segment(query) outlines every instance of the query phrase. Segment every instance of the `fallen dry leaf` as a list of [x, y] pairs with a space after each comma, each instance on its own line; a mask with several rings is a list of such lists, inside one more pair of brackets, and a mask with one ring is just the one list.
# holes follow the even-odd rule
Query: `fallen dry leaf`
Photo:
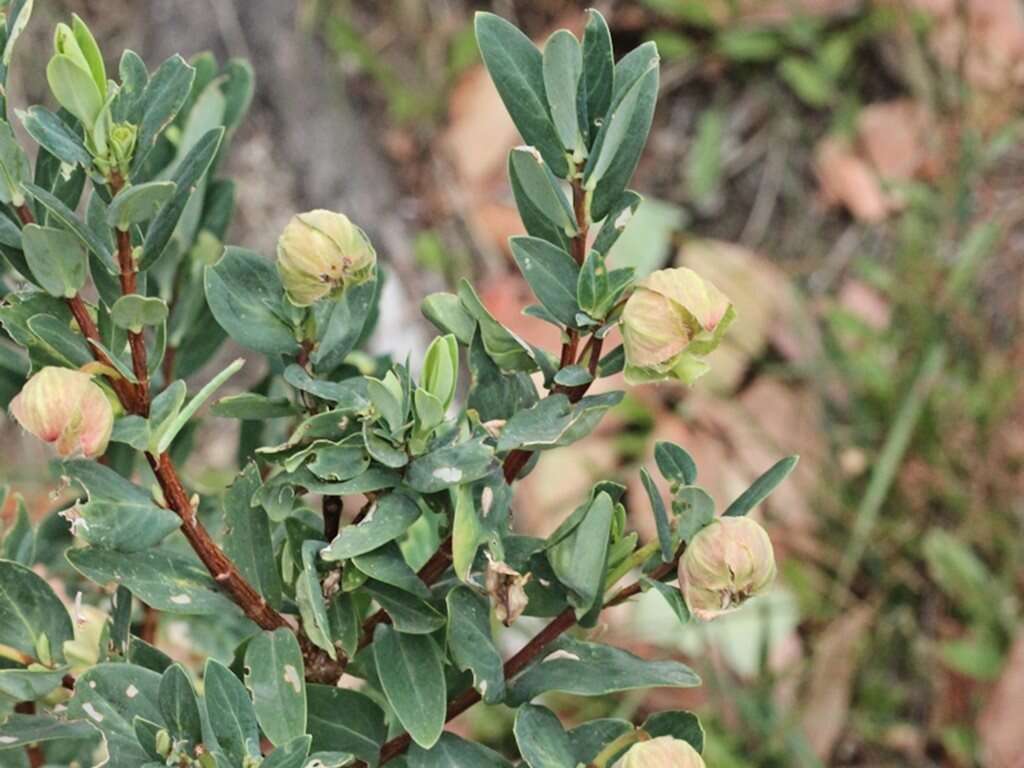
[[869, 164], [857, 155], [849, 143], [837, 137], [825, 137], [816, 148], [814, 166], [825, 202], [829, 204], [839, 204], [845, 207], [859, 220], [871, 223], [877, 223], [885, 219], [895, 205], [885, 194], [877, 177]]
[[882, 179], [894, 181], [908, 181], [914, 178], [926, 163], [929, 137], [930, 120], [927, 110], [920, 104], [910, 99], [902, 99], [872, 104], [861, 110], [857, 120], [857, 135], [866, 159]]
[[1024, 700], [1024, 632], [1020, 632], [1008, 656], [999, 679], [977, 719], [977, 729], [985, 764], [991, 768], [1024, 768], [1024, 730], [1021, 726], [1021, 705]]
[[864, 636], [871, 626], [874, 609], [868, 606], [862, 605], [846, 612], [815, 639], [810, 678], [802, 708], [801, 724], [813, 752], [826, 763], [844, 729], [850, 705], [852, 687]]

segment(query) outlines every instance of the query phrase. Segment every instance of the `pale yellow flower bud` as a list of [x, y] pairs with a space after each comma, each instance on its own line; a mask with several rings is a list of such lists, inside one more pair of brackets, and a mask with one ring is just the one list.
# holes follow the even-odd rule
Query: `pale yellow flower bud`
[[277, 249], [277, 267], [289, 299], [297, 306], [307, 306], [350, 285], [356, 285], [372, 278], [376, 263], [376, 254], [366, 234], [344, 215], [324, 210], [315, 210], [293, 216], [279, 239]]
[[22, 390], [11, 402], [9, 410], [23, 428], [45, 442], [54, 443], [57, 451], [63, 457], [78, 455], [93, 458], [101, 455], [105, 452], [113, 427], [113, 410], [110, 402], [103, 390], [93, 382], [90, 375], [80, 371], [57, 367], [46, 367], [31, 377]]
[[621, 325], [626, 362], [625, 377], [631, 384], [674, 378], [690, 384], [709, 369], [704, 357], [716, 348], [735, 315], [731, 302], [720, 290], [688, 268], [672, 268], [655, 272], [637, 283], [623, 311]]
[[617, 762], [613, 768], [705, 768], [705, 764], [701, 756], [688, 742], [668, 736], [663, 736], [637, 743]]
[[743, 602], [767, 589], [774, 580], [776, 569], [772, 544], [767, 532], [756, 522], [748, 517], [719, 517], [698, 532], [689, 543], [680, 561], [678, 574], [681, 589], [691, 614], [702, 620], [710, 620], [740, 606]]

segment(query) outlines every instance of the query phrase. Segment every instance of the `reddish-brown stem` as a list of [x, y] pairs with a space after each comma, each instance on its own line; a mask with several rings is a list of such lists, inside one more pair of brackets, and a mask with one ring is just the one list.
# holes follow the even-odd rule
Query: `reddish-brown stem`
[[[136, 412], [143, 417], [148, 416], [150, 396], [150, 386], [144, 332], [129, 330], [128, 337], [131, 354], [133, 372], [137, 381]], [[130, 232], [117, 229], [116, 234], [118, 263], [120, 271], [120, 282], [123, 295], [135, 294], [137, 290], [137, 275], [135, 267]]]
[[169, 455], [164, 453], [157, 456], [147, 453], [146, 457], [159, 483], [168, 506], [182, 519], [181, 530], [198, 556], [219, 586], [226, 591], [252, 621], [264, 629], [270, 630], [290, 626], [244, 578], [233, 563], [211, 537], [196, 515], [196, 509], [179, 478]]
[[[540, 656], [548, 646], [576, 624], [575, 610], [570, 607], [561, 612], [518, 652], [505, 662], [503, 669], [505, 679], [509, 680], [524, 670]], [[446, 712], [446, 722], [453, 720], [480, 701], [482, 696], [473, 688], [467, 690], [450, 702]], [[404, 752], [410, 745], [411, 739], [408, 733], [403, 733], [382, 745], [379, 763], [385, 764]], [[606, 608], [621, 604], [642, 591], [642, 583], [638, 581], [619, 591], [603, 605]], [[672, 561], [661, 565], [654, 569], [648, 577], [654, 580], [660, 580], [674, 571], [678, 565], [678, 560], [682, 552], [681, 548]]]
[[572, 183], [573, 206], [578, 232], [572, 241], [572, 255], [578, 265], [582, 266], [586, 258], [589, 221], [589, 215], [586, 209], [586, 194], [581, 179], [574, 179]]
[[[45, 756], [41, 746], [38, 744], [33, 744], [26, 747], [25, 750], [31, 768], [37, 768], [46, 764]], [[36, 707], [33, 701], [15, 703], [14, 710], [17, 714], [32, 715], [36, 713]]]
[[24, 203], [16, 207], [16, 212], [20, 220], [23, 225], [31, 224], [35, 222], [34, 216], [26, 204]]

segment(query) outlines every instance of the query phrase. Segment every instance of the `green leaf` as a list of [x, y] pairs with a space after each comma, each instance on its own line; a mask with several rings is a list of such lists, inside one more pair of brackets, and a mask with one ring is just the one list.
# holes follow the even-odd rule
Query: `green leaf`
[[675, 614], [680, 623], [687, 623], [690, 619], [690, 612], [678, 588], [670, 584], [646, 578], [641, 579], [647, 587], [655, 589], [664, 599]]
[[232, 376], [245, 365], [244, 359], [238, 358], [215, 376], [201, 388], [199, 392], [189, 401], [187, 405], [161, 425], [158, 430], [154, 430], [154, 434], [151, 440], [151, 447], [155, 448], [154, 452], [158, 455], [164, 453], [189, 420], [209, 397]]
[[[15, 509], [13, 526], [8, 519], [8, 525], [0, 543], [0, 558], [13, 561], [22, 565], [31, 567], [35, 561], [36, 537], [30, 521], [26, 505], [20, 494], [13, 494]], [[0, 499], [5, 494], [0, 491]]]
[[835, 99], [836, 85], [833, 79], [827, 71], [812, 60], [799, 56], [788, 56], [778, 63], [778, 74], [792, 89], [801, 100], [811, 107], [822, 108], [831, 105]]
[[111, 107], [112, 117], [115, 122], [125, 122], [137, 125], [141, 120], [144, 107], [145, 89], [149, 80], [149, 74], [145, 64], [139, 55], [130, 49], [125, 49], [122, 54], [118, 67], [121, 83]]
[[584, 115], [581, 109], [580, 118], [586, 117], [587, 124], [582, 127], [588, 139], [596, 136], [610, 106], [613, 93], [614, 69], [614, 61], [611, 35], [603, 15], [594, 9], [589, 9], [587, 22], [584, 32], [582, 51], [583, 60], [582, 79], [579, 87], [581, 95], [585, 97], [586, 110]]
[[235, 395], [230, 395], [220, 399], [211, 407], [211, 413], [216, 417], [255, 421], [295, 416], [301, 413], [300, 408], [285, 397], [276, 397], [272, 398], [262, 394], [245, 392]]
[[465, 309], [457, 296], [449, 293], [433, 293], [424, 298], [421, 304], [421, 310], [424, 316], [440, 330], [445, 333], [452, 333], [462, 345], [468, 346], [474, 334], [476, 322], [471, 314]]
[[464, 279], [459, 284], [458, 292], [459, 298], [465, 310], [476, 320], [484, 347], [491, 358], [503, 371], [521, 371], [529, 373], [537, 369], [537, 365], [526, 343], [498, 322], [484, 306], [472, 285]]
[[353, 558], [352, 563], [361, 572], [371, 578], [425, 599], [430, 596], [430, 591], [407, 562], [399, 546], [394, 542], [390, 542], [379, 548]]
[[508, 374], [502, 372], [486, 351], [480, 333], [474, 336], [470, 346], [468, 363], [471, 376], [471, 384], [467, 407], [476, 411], [484, 422], [496, 419], [507, 419], [520, 410], [533, 406], [538, 401], [535, 387], [529, 376], [519, 372]]
[[566, 396], [561, 394], [547, 397], [528, 410], [518, 412], [508, 420], [499, 438], [497, 450], [503, 452], [519, 448], [530, 450], [542, 450], [569, 444], [583, 438], [592, 431], [607, 410], [622, 400], [623, 392], [609, 392], [582, 398], [576, 405], [571, 404]]
[[203, 685], [205, 707], [210, 728], [221, 750], [234, 765], [241, 765], [246, 757], [261, 757], [259, 732], [255, 711], [248, 692], [240, 680], [225, 666], [213, 658], [208, 658], [205, 665]]
[[277, 272], [267, 261], [254, 252], [234, 247], [227, 247], [223, 256], [217, 263], [206, 268], [205, 277], [206, 296], [213, 315], [230, 336], [244, 346], [266, 354], [294, 354], [300, 348], [294, 330], [284, 317], [284, 291]]
[[[532, 206], [532, 210], [536, 210], [561, 232], [569, 236], [575, 235], [577, 231], [576, 219], [571, 205], [558, 185], [558, 181], [545, 164], [537, 150], [532, 147], [518, 147], [510, 150], [508, 163], [510, 177], [514, 176], [522, 191]], [[571, 33], [564, 31], [567, 36], [573, 39]]]
[[682, 710], [666, 710], [654, 714], [646, 719], [641, 728], [653, 738], [667, 736], [687, 742], [698, 752], [703, 752], [704, 746], [704, 730], [697, 716], [690, 712]]
[[5, 69], [10, 66], [16, 42], [28, 24], [33, 8], [33, 0], [13, 0], [7, 6], [5, 23], [6, 29], [6, 38], [3, 49], [2, 62]]
[[0, 202], [11, 203], [18, 205], [22, 204], [24, 200], [21, 184], [31, 178], [31, 171], [28, 160], [23, 150], [17, 141], [9, 124], [0, 118]]
[[127, 231], [131, 224], [140, 223], [153, 218], [168, 199], [174, 194], [177, 185], [172, 181], [153, 181], [123, 188], [113, 199], [107, 208], [106, 219], [109, 226]]
[[73, 696], [68, 703], [68, 713], [72, 717], [87, 721], [106, 736], [111, 766], [143, 765], [150, 758], [137, 741], [133, 721], [137, 716], [163, 726], [163, 719], [158, 702], [161, 676], [153, 671], [128, 663], [102, 663], [89, 669], [77, 679]]
[[477, 551], [486, 534], [474, 501], [474, 495], [470, 486], [462, 485], [452, 491], [454, 502], [454, 512], [452, 526], [452, 551], [453, 567], [458, 578], [464, 582], [468, 581]]
[[641, 478], [646, 492], [650, 501], [655, 520], [657, 533], [659, 541], [662, 561], [668, 563], [673, 559], [675, 546], [672, 536], [672, 532], [665, 506], [658, 489], [646, 468], [641, 468]]
[[417, 744], [426, 749], [432, 747], [440, 737], [444, 726], [447, 702], [443, 660], [435, 642], [428, 635], [413, 635], [400, 633], [390, 626], [382, 624], [375, 630], [373, 648], [375, 664], [384, 694], [400, 722]]
[[601, 492], [593, 499], [582, 519], [572, 531], [547, 552], [548, 559], [558, 579], [569, 591], [569, 601], [575, 607], [578, 616], [586, 615], [603, 597], [609, 541], [614, 510], [614, 503], [608, 493]]
[[359, 524], [346, 526], [321, 554], [322, 559], [328, 562], [344, 560], [375, 550], [402, 535], [421, 515], [416, 503], [401, 493], [390, 493], [378, 499], [368, 515]]
[[226, 553], [249, 583], [275, 608], [280, 607], [282, 595], [281, 581], [274, 556], [268, 518], [262, 506], [252, 504], [252, 500], [262, 484], [257, 465], [250, 463], [223, 496], [223, 509], [225, 528], [224, 548]]
[[345, 358], [357, 345], [362, 338], [367, 325], [372, 322], [374, 306], [379, 294], [380, 282], [376, 275], [373, 279], [348, 288], [339, 299], [333, 301], [329, 317], [323, 327], [318, 327], [318, 343], [311, 356], [311, 361], [318, 370], [329, 371], [341, 364]]
[[495, 645], [491, 634], [490, 607], [487, 599], [465, 586], [458, 586], [450, 591], [446, 597], [448, 615], [447, 636], [448, 651], [459, 670], [472, 672], [474, 688], [479, 691], [485, 703], [492, 704], [500, 702], [505, 696], [505, 683], [502, 658]]
[[515, 718], [514, 729], [515, 738], [522, 758], [530, 768], [576, 768], [577, 763], [570, 744], [569, 738], [556, 715], [545, 707], [526, 704], [520, 707]]
[[697, 486], [685, 486], [677, 491], [672, 503], [673, 510], [679, 518], [676, 533], [676, 541], [690, 541], [694, 535], [714, 518], [714, 501], [704, 489]]
[[83, 336], [72, 329], [69, 324], [62, 323], [59, 319], [51, 315], [35, 315], [28, 320], [27, 326], [38, 339], [46, 344], [50, 351], [70, 367], [80, 367], [92, 361], [93, 357], [88, 345]]
[[264, 632], [256, 636], [249, 642], [245, 655], [245, 684], [252, 693], [254, 706], [259, 723], [267, 737], [276, 746], [280, 746], [306, 733], [307, 715], [307, 703], [302, 652], [293, 632], [285, 627], [271, 632]]
[[316, 565], [317, 552], [324, 547], [324, 542], [315, 540], [307, 540], [302, 543], [301, 552], [301, 568], [295, 583], [295, 599], [299, 609], [303, 629], [311, 642], [328, 653], [333, 660], [337, 656], [331, 635], [329, 619]]
[[118, 274], [119, 270], [115, 264], [110, 247], [63, 202], [53, 194], [47, 190], [27, 182], [22, 185], [26, 192], [41, 204], [70, 231], [75, 234], [88, 249], [94, 254], [110, 273]]
[[574, 35], [567, 30], [558, 30], [549, 37], [544, 48], [542, 66], [546, 97], [552, 119], [563, 147], [569, 152], [574, 151], [579, 143], [580, 135], [579, 119], [577, 106], [578, 98], [578, 91], [583, 69], [583, 58], [580, 44]]
[[115, 326], [139, 333], [146, 326], [159, 326], [166, 322], [168, 314], [168, 306], [164, 300], [156, 297], [147, 297], [137, 294], [130, 294], [121, 297], [116, 301], [111, 309], [111, 319]]
[[60, 667], [55, 670], [34, 667], [27, 669], [0, 669], [0, 701], [4, 701], [5, 696], [17, 702], [30, 702], [43, 698], [61, 686], [63, 678], [68, 671], [68, 667]]
[[614, 205], [609, 210], [591, 248], [602, 255], [607, 256], [630, 222], [643, 201], [642, 196], [631, 190], [625, 190]]
[[568, 734], [576, 760], [585, 765], [590, 764], [602, 750], [618, 738], [634, 730], [633, 724], [625, 720], [610, 718], [603, 718], [584, 723], [570, 730]]
[[[595, 153], [589, 158], [585, 172], [586, 186], [592, 190], [591, 215], [593, 220], [604, 219], [619, 200], [635, 170], [650, 131], [659, 84], [658, 56], [653, 44], [645, 44], [632, 53], [647, 57], [647, 67], [644, 72], [616, 103], [601, 128], [595, 143]], [[621, 64], [616, 69], [616, 81], [618, 74]]]
[[22, 231], [22, 245], [26, 261], [34, 277], [40, 286], [52, 296], [68, 298], [73, 297], [84, 286], [86, 278], [86, 254], [78, 238], [66, 230], [40, 226], [35, 224], [27, 224]]
[[65, 461], [62, 466], [63, 473], [83, 488], [87, 496], [87, 503], [75, 505], [76, 516], [85, 522], [78, 527], [77, 533], [87, 542], [102, 548], [124, 552], [137, 552], [157, 545], [169, 534], [179, 528], [180, 520], [174, 512], [156, 505], [149, 494], [133, 484], [111, 469], [91, 460], [78, 459]]
[[175, 743], [181, 742], [185, 752], [193, 752], [195, 746], [203, 742], [202, 723], [197, 696], [189, 675], [180, 664], [173, 664], [162, 675], [158, 691], [158, 705], [168, 732]]
[[308, 685], [307, 690], [309, 709], [308, 730], [313, 739], [312, 748], [316, 751], [334, 751], [351, 753], [372, 766], [378, 761], [380, 747], [387, 738], [387, 730], [383, 711], [371, 698], [354, 690], [324, 685]]
[[[33, 744], [61, 740], [69, 740], [86, 739], [96, 736], [97, 732], [90, 723], [81, 720], [69, 721], [45, 714], [34, 715], [14, 713], [8, 716], [3, 723], [3, 739], [0, 739], [0, 750], [22, 749]], [[11, 762], [12, 767], [21, 763]]]
[[[565, 218], [561, 207], [568, 204], [564, 193], [556, 187], [554, 191], [557, 196], [553, 201], [558, 207], [554, 210], [548, 207], [541, 207], [534, 203], [517, 168], [510, 153], [508, 168], [509, 181], [520, 217], [528, 234], [546, 241], [557, 247], [567, 251], [571, 248], [570, 235], [566, 234], [566, 228], [557, 222]], [[544, 177], [551, 176], [550, 170], [538, 162], [531, 161], [526, 167], [537, 175], [531, 165], [542, 169]], [[577, 231], [574, 212], [570, 221], [570, 231]], [[511, 151], [533, 153], [536, 149], [528, 148]], [[551, 195], [543, 194], [542, 199]], [[443, 297], [449, 294], [436, 294]]]
[[799, 459], [798, 455], [793, 455], [780, 460], [754, 481], [751, 486], [732, 502], [723, 513], [724, 516], [741, 516], [746, 514], [771, 494], [774, 490], [794, 469]]
[[161, 64], [149, 80], [142, 95], [144, 109], [138, 133], [132, 168], [132, 178], [136, 177], [154, 146], [161, 133], [169, 126], [188, 97], [195, 77], [195, 69], [188, 64], [178, 55], [174, 55]]
[[564, 637], [551, 646], [551, 651], [561, 651], [530, 667], [515, 679], [510, 689], [508, 702], [510, 706], [529, 701], [544, 692], [559, 691], [582, 696], [598, 696], [613, 692], [658, 687], [686, 688], [700, 686], [700, 679], [689, 667], [674, 661], [647, 661], [626, 651], [605, 645], [585, 642]]
[[408, 485], [415, 490], [424, 493], [434, 493], [459, 484], [471, 482], [487, 475], [495, 464], [493, 448], [485, 443], [483, 436], [457, 444], [443, 447], [415, 459], [410, 463], [405, 478]]
[[661, 474], [670, 484], [674, 493], [679, 487], [696, 483], [697, 477], [697, 470], [696, 463], [687, 451], [681, 447], [670, 442], [660, 441], [655, 444], [654, 454], [656, 463]]
[[591, 250], [579, 272], [579, 276], [576, 287], [576, 293], [580, 308], [591, 317], [602, 320], [608, 315], [633, 280], [634, 270], [628, 267], [609, 271], [604, 256], [598, 250]]
[[564, 150], [548, 110], [545, 92], [542, 55], [528, 38], [512, 24], [491, 13], [478, 12], [475, 17], [476, 38], [483, 59], [498, 92], [515, 125], [526, 142], [539, 150], [548, 165], [557, 176], [565, 178], [569, 169]]
[[579, 268], [571, 256], [561, 249], [541, 239], [530, 237], [514, 237], [509, 242], [517, 264], [534, 293], [546, 309], [562, 323], [568, 326], [575, 326], [576, 315], [579, 310], [576, 297]]
[[407, 592], [384, 583], [371, 580], [365, 583], [365, 592], [378, 602], [383, 610], [389, 615], [396, 630], [406, 634], [424, 635], [431, 634], [445, 625], [445, 617], [425, 601]]
[[306, 757], [308, 756], [312, 738], [306, 734], [295, 738], [277, 748], [260, 764], [260, 768], [303, 768], [306, 764]]
[[434, 746], [429, 749], [425, 749], [416, 744], [412, 745], [408, 753], [407, 763], [409, 768], [509, 768], [511, 764], [495, 752], [479, 744], [465, 740], [452, 733], [445, 732]]
[[[7, 646], [23, 654], [28, 661], [34, 659], [46, 664], [63, 662], [63, 643], [73, 639], [72, 624], [63, 604], [47, 583], [30, 569], [20, 564], [6, 560], [0, 560], [0, 645]], [[41, 644], [40, 637], [47, 638]]]
[[707, 205], [712, 199], [721, 184], [723, 135], [725, 128], [723, 116], [718, 109], [705, 109], [698, 119], [696, 137], [686, 156], [685, 175], [689, 196], [700, 206]]
[[46, 66], [46, 77], [52, 93], [60, 105], [77, 118], [91, 131], [104, 105], [104, 95], [98, 88], [90, 72], [83, 68], [66, 54], [54, 54]]
[[66, 557], [72, 566], [86, 577], [99, 584], [114, 582], [125, 585], [143, 602], [159, 610], [174, 614], [195, 615], [208, 615], [238, 612], [235, 604], [222, 594], [199, 562], [156, 549], [150, 549], [133, 553], [124, 553], [93, 547], [67, 550]]
[[171, 181], [174, 185], [173, 194], [168, 197], [156, 214], [147, 230], [139, 260], [139, 270], [146, 270], [155, 265], [164, 254], [188, 204], [220, 148], [224, 133], [224, 128], [216, 128], [204, 134], [195, 144], [177, 166]]

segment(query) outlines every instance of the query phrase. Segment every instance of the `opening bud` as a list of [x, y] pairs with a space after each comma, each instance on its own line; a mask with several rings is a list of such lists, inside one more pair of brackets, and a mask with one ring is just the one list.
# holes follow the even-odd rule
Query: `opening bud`
[[277, 249], [277, 268], [289, 299], [297, 306], [308, 306], [351, 285], [356, 285], [373, 278], [377, 255], [366, 234], [343, 214], [322, 210], [315, 210], [293, 216], [279, 239]]
[[688, 268], [673, 268], [657, 271], [637, 283], [623, 311], [621, 325], [626, 360], [625, 377], [632, 384], [675, 378], [690, 385], [710, 368], [703, 358], [717, 347], [735, 316], [733, 305], [721, 291]]
[[78, 455], [93, 458], [101, 455], [105, 452], [113, 427], [113, 410], [110, 402], [102, 388], [93, 382], [91, 376], [80, 371], [56, 367], [46, 367], [32, 376], [10, 405], [10, 412], [23, 428], [45, 442], [54, 443], [57, 451], [63, 457]]
[[705, 764], [701, 756], [688, 742], [668, 736], [662, 736], [649, 740], [640, 742], [631, 747], [623, 757], [612, 768], [704, 768]]
[[761, 593], [771, 585], [777, 572], [771, 540], [763, 527], [748, 517], [719, 517], [698, 532], [689, 543], [679, 564], [679, 580], [681, 589], [690, 612], [700, 620], [710, 620], [738, 607], [749, 598]]
[[61, 23], [56, 26], [54, 41], [54, 53], [47, 67], [47, 78], [52, 92], [59, 103], [83, 123], [87, 130], [91, 132], [107, 101], [108, 86], [102, 55], [92, 34], [81, 18], [75, 15], [71, 26]]

